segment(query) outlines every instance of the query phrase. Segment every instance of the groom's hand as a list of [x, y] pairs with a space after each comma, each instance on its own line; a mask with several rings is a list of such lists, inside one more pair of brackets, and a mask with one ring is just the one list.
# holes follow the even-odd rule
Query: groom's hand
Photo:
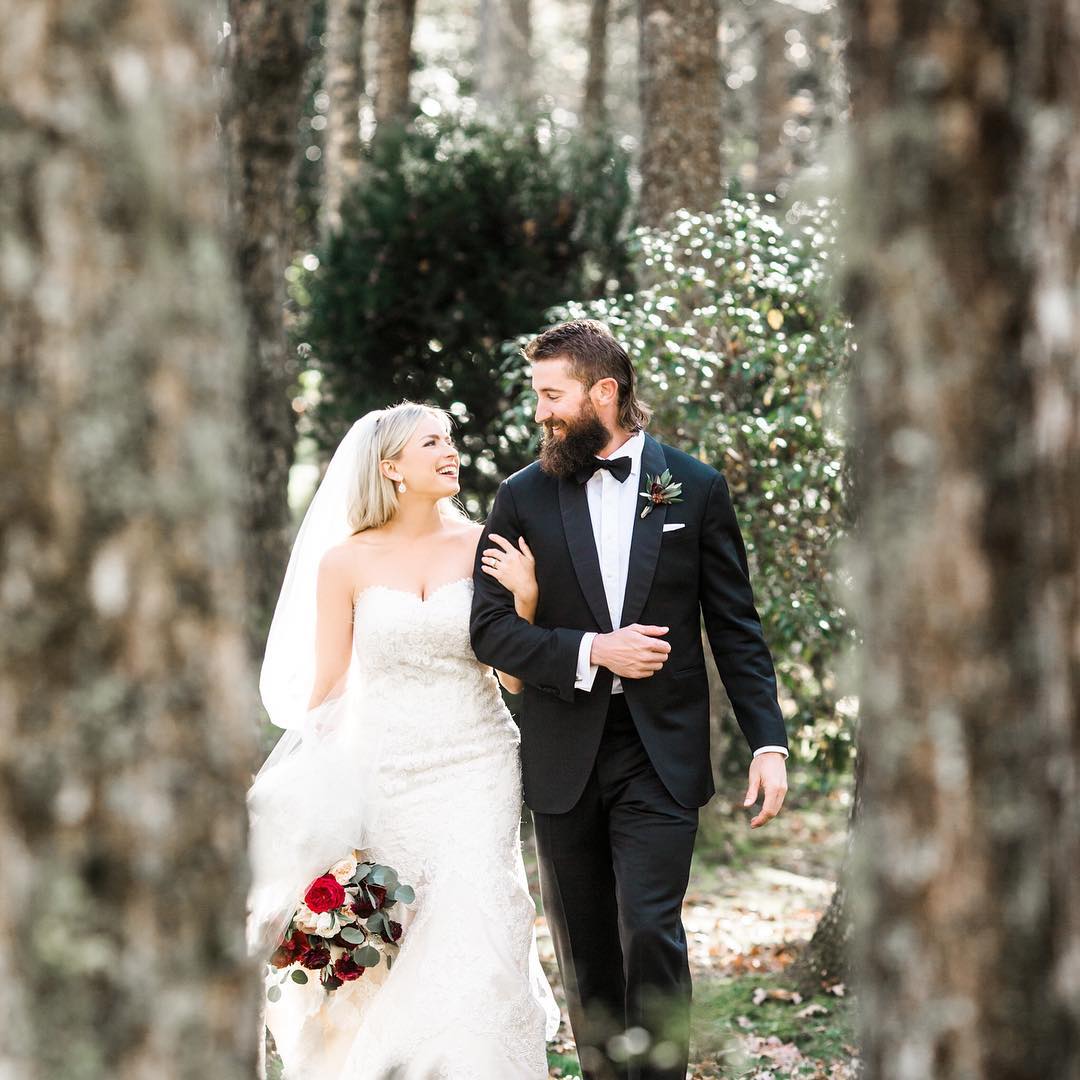
[[787, 788], [786, 775], [786, 760], [783, 754], [776, 752], [765, 752], [753, 758], [750, 767], [748, 788], [744, 801], [744, 807], [750, 807], [756, 802], [760, 791], [764, 789], [764, 797], [762, 809], [749, 823], [753, 829], [765, 824], [778, 814], [781, 808]]
[[632, 624], [610, 633], [597, 635], [592, 642], [590, 660], [592, 664], [606, 668], [622, 678], [644, 679], [651, 676], [661, 669], [670, 654], [671, 646], [661, 638], [670, 628], [637, 624]]

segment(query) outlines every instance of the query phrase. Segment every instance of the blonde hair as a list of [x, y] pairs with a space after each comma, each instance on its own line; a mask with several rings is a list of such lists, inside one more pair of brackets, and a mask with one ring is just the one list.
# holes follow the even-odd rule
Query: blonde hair
[[[356, 479], [350, 496], [347, 514], [350, 527], [356, 533], [386, 525], [396, 514], [400, 504], [396, 483], [382, 472], [379, 464], [384, 460], [395, 460], [402, 452], [423, 419], [433, 417], [441, 423], [447, 433], [451, 431], [453, 422], [449, 413], [435, 406], [407, 401], [384, 409], [370, 412], [360, 419], [361, 434], [357, 450]], [[439, 502], [440, 512], [449, 517], [466, 518], [465, 512], [454, 499], [448, 498]]]

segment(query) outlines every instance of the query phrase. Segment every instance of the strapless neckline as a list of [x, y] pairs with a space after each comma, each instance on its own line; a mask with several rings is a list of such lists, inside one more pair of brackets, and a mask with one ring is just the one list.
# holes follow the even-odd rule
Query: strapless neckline
[[471, 575], [449, 581], [437, 587], [426, 596], [421, 596], [410, 590], [397, 588], [381, 584], [377, 584], [366, 587], [357, 594], [353, 605], [354, 611], [361, 601], [367, 594], [380, 591], [411, 598], [419, 604], [426, 604], [432, 602], [435, 597], [455, 586], [472, 582]]

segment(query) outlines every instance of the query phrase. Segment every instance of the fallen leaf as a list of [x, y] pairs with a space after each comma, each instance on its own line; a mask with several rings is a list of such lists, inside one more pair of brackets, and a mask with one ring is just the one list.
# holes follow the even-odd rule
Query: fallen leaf
[[799, 1005], [803, 999], [799, 992], [778, 988], [767, 989], [759, 987], [754, 990], [752, 998], [754, 1004], [759, 1005], [766, 1000], [776, 1000]]

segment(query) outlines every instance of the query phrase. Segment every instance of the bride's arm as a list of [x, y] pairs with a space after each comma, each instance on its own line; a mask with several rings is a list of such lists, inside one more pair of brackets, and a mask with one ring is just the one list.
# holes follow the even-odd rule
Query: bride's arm
[[[535, 572], [535, 560], [524, 537], [519, 538], [519, 545], [516, 547], [503, 537], [492, 533], [489, 538], [498, 546], [485, 549], [481, 556], [482, 570], [513, 593], [516, 614], [530, 624], [534, 622], [538, 599], [538, 590]], [[520, 693], [524, 685], [521, 679], [500, 671], [495, 671], [504, 689], [513, 694]]]
[[335, 547], [327, 552], [320, 563], [317, 580], [316, 671], [308, 710], [313, 709], [338, 693], [343, 688], [351, 655], [353, 629], [351, 561], [347, 552]]

